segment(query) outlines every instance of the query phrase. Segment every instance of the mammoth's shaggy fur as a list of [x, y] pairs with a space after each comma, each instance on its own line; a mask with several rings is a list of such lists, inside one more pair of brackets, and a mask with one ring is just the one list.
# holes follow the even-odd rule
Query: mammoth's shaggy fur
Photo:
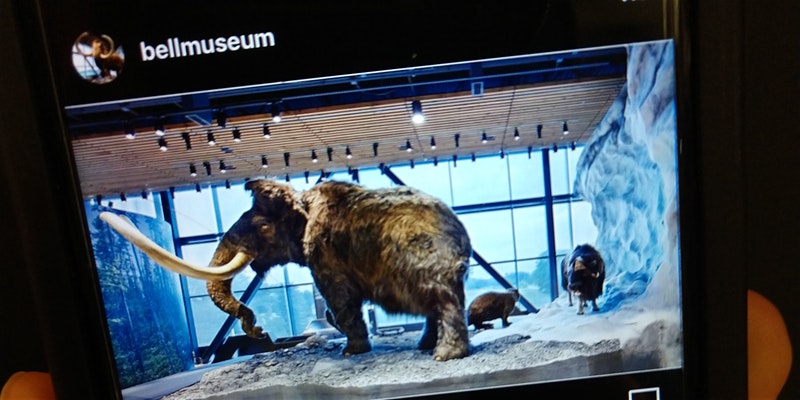
[[584, 307], [586, 302], [592, 300], [593, 311], [600, 311], [595, 300], [602, 294], [605, 275], [605, 264], [600, 252], [590, 245], [583, 244], [576, 247], [571, 253], [566, 255], [561, 264], [562, 274], [562, 288], [569, 293], [569, 305], [572, 306], [572, 295], [574, 291], [578, 296], [578, 315], [584, 314]]

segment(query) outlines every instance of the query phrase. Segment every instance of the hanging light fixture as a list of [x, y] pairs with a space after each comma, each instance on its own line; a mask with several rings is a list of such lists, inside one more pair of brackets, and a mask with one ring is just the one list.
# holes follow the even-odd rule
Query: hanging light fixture
[[481, 137], [481, 142], [484, 144], [488, 143], [488, 137], [485, 131], [483, 131]]
[[216, 144], [214, 136], [212, 131], [208, 129], [207, 134], [207, 142], [210, 146], [214, 146]]
[[290, 154], [289, 152], [285, 152], [283, 156], [284, 156], [285, 167], [287, 168], [290, 167]]
[[373, 149], [373, 153], [374, 157], [377, 157], [378, 155], [378, 150], [379, 144], [376, 142], [372, 144]]
[[553, 152], [556, 153], [558, 150], [558, 146], [554, 143], [552, 147]]
[[421, 100], [413, 100], [411, 104], [412, 114], [411, 118], [413, 123], [419, 125], [417, 124], [422, 124], [425, 120], [425, 116], [422, 110]]
[[232, 129], [232, 134], [234, 142], [238, 143], [241, 142], [241, 133], [238, 127], [236, 127]]
[[164, 152], [168, 150], [167, 143], [165, 139], [166, 138], [160, 137], [158, 140], [158, 145], [161, 151]]
[[304, 173], [305, 183], [308, 184], [309, 182], [309, 178], [310, 174], [308, 170], [307, 169]]
[[576, 143], [577, 142], [573, 141], [571, 143], [571, 150], [575, 151], [576, 149]]
[[126, 124], [125, 131], [125, 137], [128, 139], [134, 139], [136, 135], [136, 133], [135, 129], [132, 124]]
[[197, 176], [197, 170], [194, 164], [190, 164], [189, 168], [190, 172], [190, 176], [195, 177]]
[[220, 160], [219, 163], [219, 167], [220, 173], [224, 173], [223, 174], [227, 172], [227, 167], [223, 160]]
[[562, 131], [564, 135], [570, 134], [569, 133], [569, 131], [568, 126], [566, 121], [563, 122]]
[[191, 150], [192, 148], [191, 143], [190, 136], [188, 132], [183, 132], [181, 135], [183, 140], [184, 140], [186, 148], [186, 150]]
[[230, 189], [231, 187], [231, 185], [230, 180], [226, 179], [225, 181], [225, 185], [226, 189]]
[[472, 153], [471, 154], [471, 161], [474, 162], [476, 161], [476, 156], [474, 152]]
[[460, 144], [459, 142], [460, 140], [460, 134], [458, 133], [457, 132], [454, 136], [455, 147], [458, 148]]
[[329, 147], [326, 149], [327, 157], [328, 162], [332, 162], [333, 148], [331, 147]]
[[217, 121], [218, 126], [223, 128], [227, 126], [227, 115], [224, 110], [219, 110], [216, 115]]
[[268, 167], [268, 163], [267, 159], [265, 155], [262, 155], [261, 160], [261, 164], [263, 169], [269, 168]]
[[276, 123], [280, 123], [282, 120], [282, 107], [280, 103], [281, 102], [273, 102], [271, 106], [272, 121]]
[[271, 133], [269, 128], [267, 124], [265, 122], [262, 126], [262, 130], [263, 136], [265, 139], [269, 139], [271, 137]]
[[286, 174], [285, 177], [285, 182], [288, 182], [286, 183], [290, 182], [290, 178], [289, 174]]
[[520, 134], [518, 128], [514, 128], [514, 140], [516, 141], [520, 140]]
[[430, 146], [431, 150], [435, 150], [436, 148], [436, 142], [434, 137], [431, 137], [430, 142]]
[[160, 137], [165, 135], [166, 131], [164, 123], [162, 119], [160, 119], [155, 123], [154, 130], [155, 135]]
[[503, 149], [501, 149], [500, 152], [500, 158], [503, 159], [504, 159], [505, 155], [505, 153]]
[[406, 151], [410, 153], [411, 152], [413, 151], [413, 148], [411, 144], [410, 140], [407, 139], [406, 142], [405, 147]]
[[142, 190], [141, 195], [142, 199], [146, 199], [145, 200], [148, 198], [148, 192], [146, 190]]
[[542, 130], [543, 126], [540, 124], [538, 124], [536, 130], [537, 128], [537, 138], [540, 139], [542, 138]]
[[316, 153], [315, 150], [311, 150], [311, 159], [312, 163], [316, 163], [318, 162], [318, 158]]
[[528, 158], [531, 159], [532, 153], [532, 148], [533, 150], [532, 146], [528, 146], [527, 148]]
[[199, 183], [198, 182], [195, 186], [195, 189], [197, 193], [200, 193], [201, 191], [201, 187]]
[[438, 157], [434, 156], [433, 161], [434, 166], [438, 166]]
[[127, 200], [126, 194], [123, 192], [122, 191], [119, 195], [120, 199], [122, 202], [126, 202]]
[[456, 154], [455, 153], [452, 157], [453, 165], [455, 167], [457, 167], [457, 160], [458, 158]]
[[351, 151], [349, 147], [350, 146], [346, 146], [345, 153], [347, 159], [352, 159], [353, 156]]
[[211, 166], [210, 162], [206, 161], [202, 163], [206, 172], [207, 176], [211, 176], [212, 172], [211, 171]]
[[414, 169], [415, 165], [415, 163], [413, 159], [411, 159], [409, 160], [410, 164], [410, 168], [413, 169]]

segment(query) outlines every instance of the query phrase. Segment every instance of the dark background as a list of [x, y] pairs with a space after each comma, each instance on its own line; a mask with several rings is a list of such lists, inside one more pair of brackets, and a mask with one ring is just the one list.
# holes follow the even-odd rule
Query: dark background
[[[689, 74], [693, 92], [678, 95], [689, 97], [692, 113], [689, 128], [698, 139], [694, 150], [698, 168], [692, 172], [698, 189], [696, 200], [699, 208], [689, 213], [700, 223], [691, 235], [702, 244], [698, 254], [704, 267], [698, 287], [709, 289], [696, 306], [715, 311], [700, 322], [713, 337], [703, 337], [703, 352], [707, 355], [698, 374], [708, 378], [701, 384], [711, 398], [728, 399], [745, 398], [744, 338], [745, 286], [761, 292], [783, 312], [794, 347], [794, 366], [780, 399], [800, 399], [800, 307], [794, 270], [795, 253], [800, 249], [800, 192], [800, 167], [796, 161], [800, 150], [800, 130], [796, 121], [800, 108], [796, 95], [800, 87], [800, 21], [797, 1], [789, 0], [768, 2], [736, 1], [687, 3], [687, 24], [691, 46]], [[38, 137], [25, 132], [59, 129], [58, 121], [37, 121], [33, 111], [55, 107], [52, 101], [37, 95], [28, 77], [47, 72], [22, 62], [25, 51], [20, 47], [19, 32], [28, 32], [33, 21], [15, 20], [10, 0], [0, 1], [0, 94], [0, 186], [1, 267], [0, 288], [0, 380], [4, 381], [14, 371], [63, 369], [63, 363], [48, 362], [48, 354], [67, 355], [77, 370], [111, 375], [114, 371], [94, 371], [91, 366], [105, 364], [100, 355], [81, 352], [81, 341], [104, 341], [96, 332], [98, 311], [81, 309], [91, 288], [65, 288], [60, 283], [73, 279], [73, 272], [62, 266], [85, 262], [72, 245], [70, 223], [77, 222], [62, 215], [78, 208], [70, 188], [61, 186], [43, 161], [60, 156]], [[58, 379], [82, 380], [85, 398], [100, 398], [105, 389], [96, 386], [104, 380], [57, 370], [56, 387], [63, 385]], [[40, 301], [57, 291], [63, 300], [57, 304]], [[54, 164], [69, 165], [68, 160], [53, 160]]]

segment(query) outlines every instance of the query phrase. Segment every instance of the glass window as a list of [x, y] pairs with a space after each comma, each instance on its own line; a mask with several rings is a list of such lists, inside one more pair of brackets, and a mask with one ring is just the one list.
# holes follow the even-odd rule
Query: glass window
[[533, 207], [517, 208], [512, 210], [514, 221], [514, 235], [517, 258], [522, 259], [546, 256], [548, 243], [547, 238], [547, 229], [544, 206], [537, 206]]
[[113, 197], [107, 198], [107, 201], [113, 203], [112, 209], [113, 208], [117, 210], [135, 213], [148, 216], [156, 219], [156, 208], [153, 200], [155, 196], [151, 195], [145, 200], [138, 195], [132, 195], [130, 196], [126, 196], [126, 201], [122, 201], [119, 197]]
[[544, 187], [543, 168], [541, 151], [531, 151], [530, 159], [527, 152], [509, 154], [508, 159], [511, 187], [511, 199], [537, 198], [545, 195]]
[[[191, 297], [191, 302], [194, 320], [195, 329], [197, 334], [198, 346], [208, 346], [211, 342], [227, 318], [228, 314], [219, 309], [212, 301], [209, 296]], [[232, 332], [237, 330], [241, 333], [240, 325], [238, 322], [233, 325]]]
[[465, 283], [465, 294], [466, 304], [468, 305], [478, 296], [490, 291], [501, 291], [505, 290], [481, 265], [474, 265], [469, 268], [468, 277]]
[[[182, 254], [182, 258], [187, 261], [196, 265], [205, 266], [211, 261], [215, 250], [217, 246], [217, 241], [199, 244], [185, 245], [181, 247]], [[186, 279], [188, 285], [189, 293], [191, 296], [208, 294], [207, 293], [205, 280], [191, 278]]]
[[509, 179], [506, 159], [498, 156], [480, 157], [474, 163], [468, 159], [459, 160], [456, 167], [451, 168], [453, 200], [455, 206], [493, 202], [506, 201], [510, 200]]
[[[292, 336], [292, 328], [285, 288], [279, 287], [280, 288], [259, 289], [248, 306], [252, 309], [256, 316], [257, 325], [261, 326], [270, 336], [274, 340], [278, 338]], [[242, 332], [238, 321], [235, 325], [236, 332]]]
[[214, 233], [218, 233], [218, 229], [216, 219], [217, 214], [214, 206], [211, 188], [207, 186], [202, 188], [200, 193], [193, 190], [176, 191], [174, 201], [176, 220], [178, 227], [178, 231], [181, 237], [193, 236]]
[[550, 151], [549, 154], [551, 178], [551, 184], [552, 192], [553, 196], [567, 194], [570, 192], [570, 188], [566, 158], [568, 150], [562, 149], [557, 152]]
[[464, 214], [458, 216], [464, 225], [468, 232], [473, 250], [478, 253], [490, 263], [504, 261], [514, 260], [515, 256], [514, 251], [514, 243], [511, 220], [511, 214], [510, 210], [502, 210], [488, 212]]
[[555, 239], [556, 250], [560, 253], [568, 251], [573, 248], [571, 217], [569, 203], [553, 204]]
[[394, 186], [391, 180], [386, 176], [382, 174], [378, 168], [366, 168], [362, 169], [359, 169], [359, 182], [362, 186], [373, 189], [384, 188], [389, 188]]
[[550, 278], [549, 263], [547, 258], [523, 261], [518, 262], [517, 267], [519, 271], [519, 284], [518, 288], [521, 295], [525, 297], [530, 303], [539, 308], [551, 301], [550, 286]]
[[452, 198], [449, 168], [447, 163], [441, 163], [435, 167], [432, 162], [417, 163], [413, 169], [408, 165], [404, 165], [392, 167], [392, 171], [408, 186], [419, 190], [430, 195], [438, 198], [448, 205], [452, 206]]
[[292, 327], [291, 336], [301, 335], [310, 322], [316, 319], [316, 310], [314, 300], [313, 287], [310, 283], [304, 285], [290, 286], [287, 288], [289, 300], [291, 305]]
[[250, 209], [253, 203], [251, 192], [244, 189], [244, 183], [230, 185], [232, 186], [229, 190], [223, 186], [216, 188], [218, 201], [220, 218], [221, 218], [223, 231], [227, 231], [239, 218], [244, 212]]
[[287, 283], [291, 285], [297, 285], [302, 284], [313, 283], [313, 280], [310, 269], [306, 267], [302, 267], [299, 265], [294, 263], [290, 263], [285, 266], [287, 277]]
[[591, 244], [595, 244], [597, 238], [598, 232], [593, 220], [591, 213], [592, 208], [590, 203], [583, 201], [571, 203], [572, 215], [572, 228], [574, 241], [575, 245], [588, 243]]

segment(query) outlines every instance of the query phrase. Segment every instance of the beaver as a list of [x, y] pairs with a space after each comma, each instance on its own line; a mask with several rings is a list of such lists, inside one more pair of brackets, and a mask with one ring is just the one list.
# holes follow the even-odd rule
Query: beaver
[[468, 311], [468, 320], [467, 325], [474, 325], [476, 329], [492, 328], [491, 324], [485, 324], [486, 321], [490, 321], [498, 318], [502, 319], [503, 328], [509, 326], [508, 317], [515, 307], [515, 304], [519, 298], [519, 293], [517, 289], [511, 289], [506, 292], [491, 292], [485, 293], [475, 298], [470, 305]]

